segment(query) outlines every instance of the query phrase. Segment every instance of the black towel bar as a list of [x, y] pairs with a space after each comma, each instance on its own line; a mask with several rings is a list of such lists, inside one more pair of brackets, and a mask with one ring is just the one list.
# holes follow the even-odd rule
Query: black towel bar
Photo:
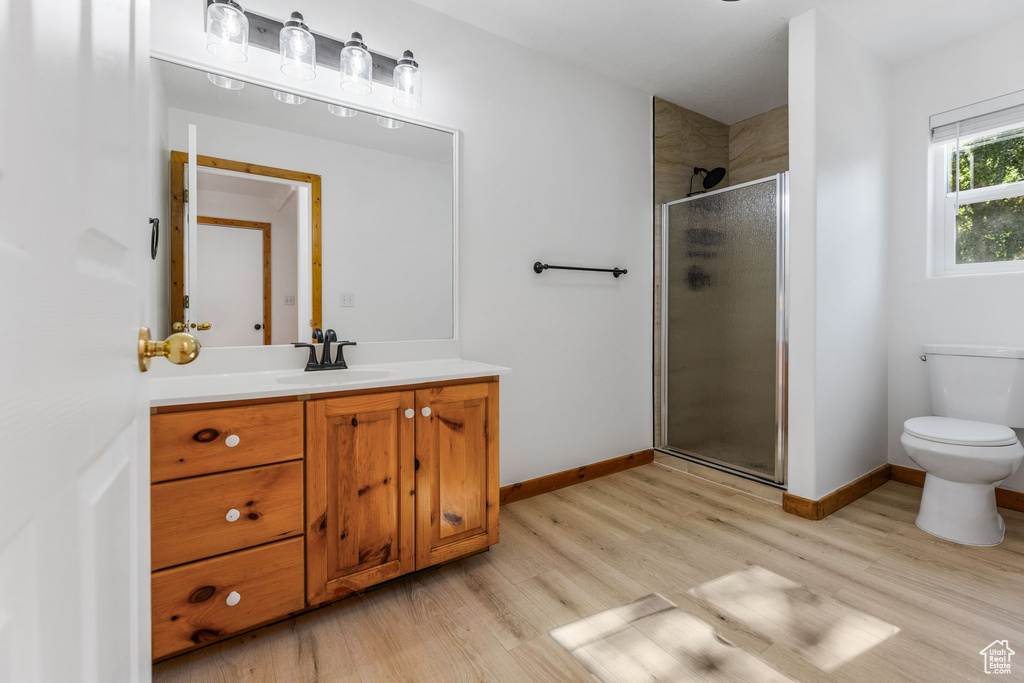
[[606, 268], [594, 268], [582, 267], [564, 266], [544, 264], [539, 261], [534, 264], [533, 268], [535, 273], [539, 274], [548, 269], [568, 270], [598, 272], [607, 272], [612, 273], [615, 278], [627, 273], [627, 269], [614, 268], [610, 269]]

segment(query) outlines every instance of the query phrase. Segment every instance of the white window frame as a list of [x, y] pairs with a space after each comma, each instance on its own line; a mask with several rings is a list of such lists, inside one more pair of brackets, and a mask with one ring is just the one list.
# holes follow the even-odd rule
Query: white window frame
[[[957, 143], [953, 141], [933, 145], [932, 160], [933, 164], [932, 183], [934, 199], [933, 219], [934, 227], [933, 239], [934, 243], [933, 276], [944, 276], [1024, 272], [1024, 260], [961, 264], [956, 263], [956, 229], [957, 193], [947, 191], [947, 175], [952, 159], [951, 154]], [[959, 205], [1024, 196], [1024, 181], [993, 186], [959, 191]]]

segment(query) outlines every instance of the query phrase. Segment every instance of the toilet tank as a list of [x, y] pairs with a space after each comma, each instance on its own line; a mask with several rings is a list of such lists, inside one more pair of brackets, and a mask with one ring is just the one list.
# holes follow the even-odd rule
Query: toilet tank
[[999, 347], [939, 344], [927, 344], [922, 347], [927, 361], [930, 386], [931, 410], [933, 415], [1001, 424], [1014, 428], [1024, 428], [1024, 347]]

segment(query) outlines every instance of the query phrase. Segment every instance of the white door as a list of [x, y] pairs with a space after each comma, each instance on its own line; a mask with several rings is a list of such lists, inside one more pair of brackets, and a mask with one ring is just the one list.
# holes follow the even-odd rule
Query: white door
[[263, 230], [199, 223], [196, 244], [198, 253], [197, 290], [203, 292], [202, 313], [204, 320], [212, 323], [212, 329], [196, 333], [204, 346], [236, 346], [263, 345], [264, 303]]
[[147, 205], [149, 194], [147, 169], [149, 9], [147, 0], [0, 0], [0, 353], [0, 681], [146, 681], [150, 675], [149, 606], [148, 413], [146, 384], [136, 362], [136, 339], [145, 309], [149, 274]]

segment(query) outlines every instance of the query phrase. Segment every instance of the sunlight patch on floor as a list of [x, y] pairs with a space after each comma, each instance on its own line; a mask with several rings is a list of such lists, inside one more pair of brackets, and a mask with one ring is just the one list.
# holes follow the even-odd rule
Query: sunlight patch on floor
[[692, 595], [711, 604], [737, 621], [791, 650], [800, 653], [806, 660], [825, 672], [831, 672], [899, 632], [898, 627], [830, 599], [823, 598], [791, 580], [760, 567], [755, 566], [714, 579], [691, 590]]
[[754, 656], [719, 637], [711, 625], [685, 612], [660, 595], [651, 594], [632, 603], [604, 611], [549, 631], [552, 637], [595, 676], [606, 682], [718, 680], [757, 683], [783, 682], [791, 680]]

